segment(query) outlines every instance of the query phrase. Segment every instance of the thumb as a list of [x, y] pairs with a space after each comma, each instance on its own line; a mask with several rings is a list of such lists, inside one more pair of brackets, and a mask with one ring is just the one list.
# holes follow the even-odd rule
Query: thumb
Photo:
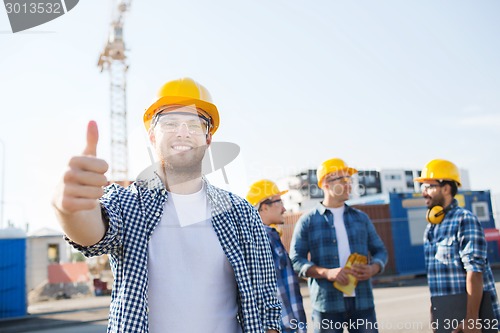
[[98, 136], [99, 138], [97, 123], [94, 121], [89, 121], [87, 128], [86, 146], [83, 152], [84, 155], [95, 156], [96, 156], [97, 145], [98, 141]]

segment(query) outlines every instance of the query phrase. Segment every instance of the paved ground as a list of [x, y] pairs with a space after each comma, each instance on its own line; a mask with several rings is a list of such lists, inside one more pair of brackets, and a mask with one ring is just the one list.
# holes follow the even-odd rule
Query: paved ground
[[[427, 333], [432, 331], [428, 328], [430, 299], [430, 295], [425, 277], [388, 277], [374, 282], [374, 294], [376, 310], [380, 333], [417, 332]], [[304, 300], [308, 324], [308, 333], [313, 333], [313, 325], [311, 317], [312, 310], [309, 297], [309, 291], [306, 285], [301, 290]]]
[[[32, 332], [47, 333], [71, 332], [76, 333], [105, 333], [110, 297], [91, 297], [89, 298], [75, 299], [38, 303], [29, 307], [29, 316], [15, 320], [0, 321], [0, 333], [28, 333]], [[431, 332], [428, 324], [429, 318], [430, 297], [425, 277], [408, 278], [385, 277], [376, 281], [374, 291], [377, 315], [380, 333], [417, 332]], [[303, 283], [301, 288], [309, 326], [308, 332], [312, 332], [311, 309], [307, 285]], [[495, 273], [498, 291], [500, 287], [500, 269], [496, 269]]]
[[[55, 332], [55, 328], [66, 328], [77, 325], [97, 322], [107, 320], [110, 301], [110, 296], [104, 297], [94, 297], [44, 302], [29, 306], [28, 311], [29, 315], [23, 318], [5, 321], [0, 321], [0, 333], [42, 332]], [[105, 327], [104, 330], [97, 330], [94, 332], [106, 332]]]

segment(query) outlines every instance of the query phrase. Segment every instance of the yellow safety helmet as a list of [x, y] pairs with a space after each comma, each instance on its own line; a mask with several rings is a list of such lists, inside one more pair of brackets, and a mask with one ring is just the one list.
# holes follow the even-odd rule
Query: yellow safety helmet
[[202, 85], [190, 78], [182, 78], [176, 80], [170, 81], [164, 84], [157, 93], [157, 97], [150, 107], [146, 109], [143, 118], [144, 124], [148, 132], [149, 130], [152, 119], [161, 107], [169, 105], [181, 105], [188, 106], [193, 105], [206, 112], [211, 119], [211, 126], [210, 130], [211, 134], [215, 133], [219, 126], [219, 114], [217, 108], [213, 103], [212, 98], [208, 90]]
[[431, 180], [442, 181], [455, 181], [458, 187], [461, 187], [461, 182], [459, 170], [455, 164], [449, 161], [441, 159], [433, 159], [425, 165], [423, 169], [420, 177], [414, 179], [414, 181], [421, 183]]
[[318, 184], [317, 182], [319, 188], [323, 188], [322, 185], [323, 180], [326, 175], [332, 173], [342, 171], [347, 171], [350, 176], [358, 172], [356, 169], [347, 166], [343, 160], [339, 158], [333, 158], [323, 162], [317, 169], [317, 176]]
[[262, 179], [252, 184], [248, 193], [246, 197], [247, 201], [249, 201], [251, 205], [256, 206], [261, 202], [270, 197], [277, 195], [282, 195], [288, 192], [288, 190], [280, 191], [275, 183], [271, 181], [266, 179]]

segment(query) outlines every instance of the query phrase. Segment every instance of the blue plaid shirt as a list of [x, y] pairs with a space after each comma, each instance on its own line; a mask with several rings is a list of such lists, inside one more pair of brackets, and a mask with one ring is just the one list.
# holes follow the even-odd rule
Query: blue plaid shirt
[[278, 232], [273, 228], [265, 225], [264, 226], [269, 238], [277, 275], [278, 298], [282, 303], [282, 325], [290, 331], [291, 327], [304, 327], [304, 330], [298, 330], [297, 332], [305, 333], [306, 317], [303, 305], [299, 282], [296, 274], [293, 269], [292, 265], [285, 248], [282, 243]]
[[[338, 248], [332, 213], [320, 203], [313, 210], [301, 216], [295, 227], [291, 244], [290, 255], [295, 271], [299, 273], [299, 277], [304, 277], [307, 270], [314, 265], [326, 268], [336, 268], [340, 267]], [[368, 216], [359, 210], [345, 205], [345, 211], [343, 216], [351, 253], [355, 252], [371, 258], [371, 263], [378, 263], [384, 269], [387, 259], [387, 251]], [[335, 288], [332, 282], [325, 279], [308, 278], [308, 282], [313, 309], [322, 312], [345, 312], [344, 294]], [[356, 295], [355, 310], [362, 310], [374, 308], [371, 280], [359, 281], [355, 291]], [[310, 253], [310, 260], [307, 259]]]
[[[115, 278], [113, 287], [108, 328], [107, 332], [118, 333], [129, 333], [148, 332], [148, 243], [155, 228], [160, 221], [167, 198], [167, 192], [159, 177], [155, 174], [149, 180], [137, 181], [127, 188], [114, 184], [107, 187], [105, 195], [100, 199], [103, 215], [109, 222], [109, 227], [103, 239], [93, 246], [83, 247], [67, 239], [73, 246], [87, 256], [110, 255], [111, 267]], [[234, 271], [238, 289], [238, 319], [245, 333], [262, 333], [269, 329], [280, 330], [281, 314], [280, 303], [276, 296], [276, 276], [269, 244], [261, 219], [255, 209], [245, 200], [230, 193], [212, 186], [204, 179], [208, 197], [212, 210], [212, 224], [225, 254]], [[207, 309], [207, 311], [217, 311], [217, 309]]]
[[483, 290], [491, 293], [495, 314], [500, 321], [500, 311], [492, 272], [487, 259], [487, 244], [482, 226], [475, 215], [463, 208], [459, 207], [457, 201], [454, 199], [442, 222], [436, 225], [430, 223], [426, 228], [424, 235], [424, 248], [427, 271], [427, 277], [431, 296], [438, 296], [466, 293], [466, 275], [468, 271], [475, 272], [481, 272], [483, 276]]

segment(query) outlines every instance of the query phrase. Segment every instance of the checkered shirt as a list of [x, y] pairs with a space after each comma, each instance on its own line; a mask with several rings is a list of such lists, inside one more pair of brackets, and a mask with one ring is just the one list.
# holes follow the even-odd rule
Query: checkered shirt
[[500, 321], [500, 309], [495, 288], [493, 275], [487, 257], [487, 244], [482, 226], [475, 215], [469, 211], [458, 206], [458, 202], [454, 199], [441, 224], [428, 224], [424, 233], [424, 248], [427, 271], [427, 277], [431, 296], [438, 296], [466, 293], [466, 275], [468, 271], [475, 272], [481, 272], [483, 276], [483, 290], [490, 292], [494, 306], [495, 315]]
[[[74, 247], [88, 257], [109, 254], [111, 267], [115, 278], [113, 287], [108, 327], [108, 333], [129, 333], [148, 332], [148, 243], [155, 228], [160, 221], [167, 198], [167, 191], [156, 173], [147, 180], [138, 180], [126, 188], [113, 184], [107, 187], [105, 194], [100, 200], [104, 218], [108, 220], [109, 226], [104, 238], [94, 246], [83, 247], [66, 238]], [[269, 329], [280, 330], [281, 312], [280, 303], [276, 296], [276, 277], [269, 242], [259, 215], [247, 201], [231, 193], [212, 186], [204, 179], [208, 197], [212, 210], [212, 224], [225, 254], [234, 271], [238, 292], [238, 319], [245, 333], [262, 333]], [[217, 311], [217, 309], [207, 309], [207, 311]]]
[[[270, 241], [277, 277], [278, 297], [282, 304], [282, 325], [288, 329], [292, 328], [292, 325], [301, 327], [306, 325], [306, 317], [303, 305], [299, 282], [296, 274], [293, 269], [291, 262], [284, 246], [281, 241], [279, 233], [273, 228], [268, 226], [264, 226]], [[305, 328], [303, 331], [299, 330], [300, 333], [306, 333]], [[299, 323], [303, 323], [303, 325], [296, 325]]]
[[[295, 227], [290, 248], [290, 255], [295, 271], [303, 278], [308, 269], [314, 265], [326, 268], [336, 268], [340, 267], [337, 239], [331, 211], [320, 203], [313, 210], [301, 216]], [[387, 251], [368, 216], [360, 210], [345, 205], [343, 217], [349, 241], [350, 252], [364, 255], [371, 258], [371, 263], [378, 263], [383, 270], [387, 261]], [[324, 279], [309, 278], [310, 297], [313, 309], [322, 312], [345, 312], [344, 294], [336, 289], [331, 281]], [[356, 295], [355, 310], [364, 310], [374, 308], [371, 280], [359, 281], [355, 291]]]

